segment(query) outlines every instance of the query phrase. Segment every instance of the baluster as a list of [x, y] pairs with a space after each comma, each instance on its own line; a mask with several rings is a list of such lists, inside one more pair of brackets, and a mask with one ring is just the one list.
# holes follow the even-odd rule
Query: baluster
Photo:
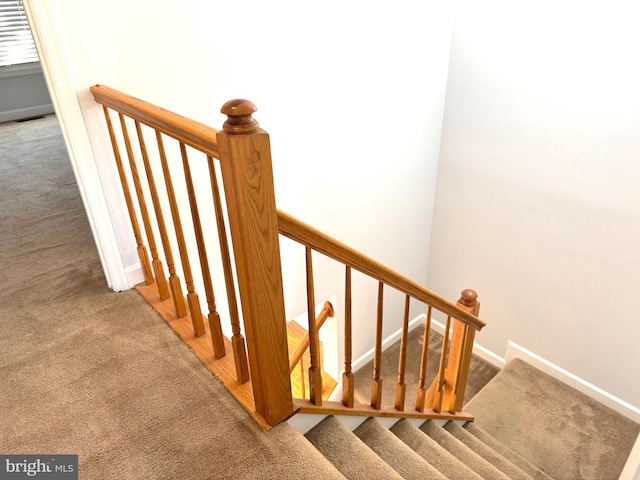
[[232, 267], [223, 211], [215, 167], [214, 159], [210, 156], [207, 157], [210, 176], [215, 215], [220, 247], [230, 317], [230, 321], [232, 328], [232, 336], [231, 340], [237, 380], [240, 384], [246, 383], [249, 379], [249, 367], [247, 357], [245, 341], [240, 328], [240, 321]]
[[345, 369], [343, 375], [343, 404], [347, 407], [354, 408], [354, 392], [355, 386], [354, 379], [354, 375], [352, 371], [352, 300], [351, 277], [351, 268], [346, 265], [345, 292], [345, 340], [344, 347], [345, 363]]
[[404, 411], [405, 397], [406, 393], [405, 374], [407, 350], [407, 341], [409, 317], [410, 296], [406, 294], [404, 311], [402, 332], [398, 370], [398, 378], [396, 386], [395, 399], [395, 408], [400, 411]]
[[307, 306], [309, 326], [309, 352], [310, 356], [309, 379], [309, 389], [310, 401], [316, 405], [322, 405], [322, 372], [319, 363], [319, 344], [318, 331], [315, 314], [315, 305], [312, 260], [312, 250], [306, 246], [306, 273], [307, 295]]
[[[152, 265], [155, 277], [158, 293], [161, 300], [167, 300], [170, 296], [169, 288], [162, 263], [158, 255], [152, 230], [150, 224], [147, 228], [146, 223], [145, 225], [152, 255]], [[150, 193], [152, 198], [152, 202], [156, 216], [158, 218], [158, 208], [156, 208], [157, 194], [152, 177], [148, 154], [139, 122], [135, 121], [135, 126], [148, 184], [150, 188]], [[161, 240], [166, 251], [162, 235], [162, 230], [160, 229]], [[160, 219], [156, 222], [160, 225]], [[148, 218], [148, 212], [145, 217]]]
[[432, 409], [437, 412], [441, 411], [444, 397], [445, 379], [445, 373], [447, 353], [447, 349], [449, 341], [449, 333], [451, 321], [451, 316], [447, 316], [442, 347], [436, 386], [434, 396]]
[[[453, 413], [462, 409], [471, 359], [475, 332], [473, 328], [455, 319], [451, 340], [451, 347], [449, 355], [449, 362], [447, 368], [447, 376], [445, 388], [445, 403], [447, 410]], [[461, 297], [457, 304], [458, 307], [476, 316], [479, 314], [480, 303], [477, 300], [477, 293], [473, 290], [467, 289], [462, 292]]]
[[143, 161], [149, 187], [151, 193], [152, 201], [167, 265], [169, 273], [169, 285], [176, 315], [179, 318], [183, 318], [187, 313], [184, 297], [182, 292], [180, 279], [177, 275], [171, 246], [169, 240], [161, 204], [159, 198], [152, 168], [150, 163], [140, 125], [137, 121], [136, 123], [136, 129], [143, 154]]
[[127, 180], [115, 135], [114, 129], [111, 120], [107, 107], [103, 106], [104, 113], [112, 146], [122, 188], [130, 220], [134, 234], [137, 246], [137, 251], [145, 281], [149, 285], [154, 283], [151, 266], [146, 249], [143, 243], [141, 233]]
[[423, 345], [421, 354], [421, 358], [419, 379], [419, 383], [417, 388], [415, 409], [420, 412], [424, 412], [427, 389], [425, 387], [427, 368], [428, 353], [431, 321], [432, 307], [433, 306], [429, 305], [427, 311], [423, 337]]
[[371, 406], [379, 410], [381, 409], [382, 401], [382, 388], [381, 369], [382, 347], [382, 343], [383, 309], [383, 296], [384, 284], [379, 281], [378, 292], [376, 328], [376, 339], [374, 357], [374, 368], [371, 383]]
[[191, 267], [187, 250], [179, 212], [167, 159], [161, 134], [156, 130], [156, 134], [165, 184], [169, 201], [176, 236], [187, 289], [187, 299], [193, 327], [194, 335], [197, 337], [202, 336], [205, 332], [198, 296], [194, 289]]
[[163, 268], [159, 258], [156, 244], [142, 187], [126, 123], [125, 118], [121, 113], [119, 117], [124, 140], [135, 190], [143, 223], [152, 257], [152, 263], [159, 295], [162, 288], [165, 295], [164, 299], [168, 298], [168, 290], [164, 276]]
[[218, 359], [225, 357], [225, 350], [224, 339], [221, 327], [220, 316], [216, 307], [215, 298], [202, 227], [188, 158], [186, 147], [183, 143], [180, 143], [180, 148], [189, 201], [199, 257], [206, 298], [208, 309], [208, 320], [210, 328], [210, 334], [215, 358]]

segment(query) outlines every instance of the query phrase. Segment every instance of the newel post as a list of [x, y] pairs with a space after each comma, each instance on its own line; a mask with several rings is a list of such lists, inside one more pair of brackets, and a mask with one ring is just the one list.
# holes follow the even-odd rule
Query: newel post
[[[455, 319], [452, 332], [451, 343], [445, 379], [445, 395], [443, 404], [447, 410], [453, 413], [462, 410], [472, 354], [475, 333], [475, 329], [460, 321]], [[456, 306], [476, 316], [479, 314], [480, 302], [477, 301], [478, 294], [473, 289], [464, 289]]]
[[247, 346], [251, 379], [256, 410], [271, 426], [291, 416], [294, 411], [291, 390], [285, 313], [275, 198], [269, 136], [251, 116], [257, 109], [251, 102], [244, 100], [231, 100], [223, 105], [221, 112], [229, 117], [217, 137], [223, 182], [227, 204]]

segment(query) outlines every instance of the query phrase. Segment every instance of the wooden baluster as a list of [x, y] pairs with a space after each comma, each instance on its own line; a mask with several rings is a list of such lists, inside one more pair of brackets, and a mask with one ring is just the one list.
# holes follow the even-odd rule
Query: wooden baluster
[[220, 316], [217, 310], [208, 259], [196, 196], [187, 153], [185, 144], [180, 143], [180, 148], [192, 219], [194, 227], [194, 231], [201, 269], [208, 309], [208, 320], [210, 328], [210, 334], [215, 358], [219, 359], [225, 357], [225, 350], [224, 339], [221, 327]]
[[310, 401], [316, 405], [322, 405], [322, 372], [319, 361], [319, 345], [318, 328], [315, 316], [315, 301], [312, 262], [312, 250], [306, 247], [306, 274], [307, 296], [307, 308], [309, 327], [309, 353], [310, 357], [309, 376], [309, 389]]
[[422, 336], [422, 353], [420, 359], [420, 378], [418, 382], [418, 387], [416, 391], [416, 410], [420, 412], [424, 412], [424, 407], [427, 391], [425, 383], [427, 376], [427, 361], [429, 354], [429, 335], [431, 331], [431, 304], [427, 308], [427, 317], [424, 326], [424, 332]]
[[373, 374], [371, 382], [371, 406], [376, 409], [380, 410], [382, 405], [382, 386], [381, 369], [382, 347], [382, 343], [383, 309], [383, 296], [384, 284], [379, 281], [378, 292], [376, 328], [376, 339], [374, 357]]
[[104, 113], [112, 146], [119, 176], [122, 187], [129, 216], [137, 246], [137, 251], [145, 281], [149, 285], [154, 283], [151, 266], [147, 252], [142, 240], [141, 232], [139, 226], [136, 213], [133, 202], [120, 153], [111, 119], [107, 107], [103, 106]]
[[395, 408], [400, 411], [404, 411], [405, 399], [406, 391], [405, 376], [407, 349], [407, 341], [409, 317], [410, 296], [406, 294], [403, 321], [398, 370], [398, 378], [396, 386], [395, 399]]
[[[157, 250], [151, 227], [145, 224], [148, 234], [149, 242], [152, 255], [152, 265], [156, 282], [158, 293], [161, 300], [167, 300], [170, 296], [169, 288], [162, 263], [158, 256]], [[134, 121], [135, 126], [148, 184], [150, 188], [150, 192], [155, 213], [157, 218], [159, 214], [162, 215], [157, 198], [157, 193], [153, 179], [147, 150], [139, 121]], [[159, 228], [160, 232], [161, 240], [165, 249], [164, 241], [162, 237], [163, 233], [161, 228]], [[157, 219], [158, 226], [164, 221]], [[145, 217], [148, 218], [148, 212]]]
[[210, 176], [215, 215], [220, 247], [221, 256], [225, 281], [232, 332], [232, 336], [231, 340], [237, 379], [238, 383], [242, 384], [247, 382], [250, 377], [244, 336], [241, 333], [239, 314], [230, 254], [224, 217], [214, 161], [213, 157], [209, 156], [207, 158]]
[[[301, 340], [293, 354], [291, 355], [289, 363], [291, 373], [294, 369], [303, 356], [305, 352], [310, 346], [310, 335], [308, 331]], [[317, 331], [320, 331], [327, 319], [334, 316], [334, 312], [332, 304], [326, 300], [323, 305], [323, 309], [319, 313], [315, 321]], [[318, 364], [323, 365], [321, 359]]]
[[245, 328], [250, 371], [256, 411], [269, 425], [275, 425], [294, 413], [288, 358], [286, 315], [284, 301], [276, 208], [269, 136], [250, 115], [257, 110], [252, 103], [245, 100], [233, 100], [226, 103], [221, 111], [229, 117], [217, 135], [218, 148], [229, 217], [229, 225], [234, 248], [237, 278]]
[[299, 362], [300, 370], [300, 382], [301, 388], [302, 398], [306, 398], [306, 384], [305, 379], [306, 373], [304, 363], [304, 358], [301, 358]]
[[352, 371], [352, 300], [351, 277], [351, 268], [346, 265], [345, 292], [345, 339], [344, 347], [345, 363], [345, 370], [343, 374], [343, 398], [342, 402], [347, 407], [354, 408], [354, 398], [355, 382], [354, 375]]
[[[447, 368], [445, 391], [445, 408], [452, 413], [462, 409], [472, 354], [475, 330], [462, 322], [455, 320], [451, 339], [451, 348], [449, 354], [449, 360]], [[466, 289], [462, 291], [461, 297], [457, 304], [458, 307], [476, 316], [479, 314], [480, 302], [477, 301], [477, 294], [474, 290]]]
[[430, 330], [431, 322], [432, 306], [429, 304], [427, 311], [423, 339], [423, 345], [421, 355], [419, 382], [416, 393], [416, 398], [415, 409], [420, 412], [424, 412], [427, 389], [426, 384], [427, 365], [429, 344]]
[[197, 337], [204, 335], [205, 329], [198, 296], [194, 289], [192, 274], [190, 263], [183, 230], [180, 215], [169, 168], [161, 133], [156, 130], [156, 134], [165, 184], [174, 226], [176, 236], [187, 289], [187, 299], [193, 327], [194, 335]]
[[437, 412], [441, 411], [444, 397], [445, 379], [445, 370], [446, 366], [447, 350], [449, 342], [449, 334], [451, 323], [451, 316], [447, 316], [442, 347], [436, 386], [434, 394], [432, 409]]
[[[152, 264], [158, 290], [159, 294], [161, 288], [165, 289], [164, 293], [168, 294], [168, 289], [162, 265], [159, 258], [153, 230], [151, 224], [143, 190], [140, 180], [139, 174], [126, 124], [125, 118], [123, 114], [119, 114], [119, 118], [120, 122], [130, 167], [133, 182], [147, 239], [152, 258]], [[161, 282], [164, 286], [160, 287]]]
[[[173, 301], [175, 311], [177, 318], [183, 318], [187, 313], [184, 297], [182, 292], [180, 280], [176, 273], [175, 264], [167, 232], [164, 216], [158, 194], [153, 172], [148, 155], [146, 155], [146, 145], [143, 149], [143, 161], [152, 199], [154, 209], [169, 273], [169, 287]], [[140, 126], [136, 121], [136, 129], [142, 146], [144, 142]]]

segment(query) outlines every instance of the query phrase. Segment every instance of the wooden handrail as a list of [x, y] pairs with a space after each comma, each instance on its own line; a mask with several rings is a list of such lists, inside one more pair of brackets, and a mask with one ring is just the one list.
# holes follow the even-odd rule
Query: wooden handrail
[[95, 100], [99, 103], [120, 113], [182, 142], [214, 157], [219, 158], [218, 148], [216, 136], [218, 130], [184, 116], [169, 111], [150, 103], [131, 96], [114, 89], [101, 85], [95, 85], [90, 88]]
[[288, 214], [278, 209], [277, 211], [279, 232], [283, 235], [315, 250], [371, 277], [433, 307], [438, 310], [459, 320], [479, 331], [487, 324], [473, 315], [411, 280], [352, 248]]
[[[294, 372], [293, 371], [309, 346], [309, 333], [307, 332], [300, 342], [291, 356], [289, 361], [290, 367], [290, 372]], [[316, 326], [319, 331], [327, 319], [334, 316], [334, 312], [332, 304], [327, 301], [325, 301], [322, 309], [316, 319]]]

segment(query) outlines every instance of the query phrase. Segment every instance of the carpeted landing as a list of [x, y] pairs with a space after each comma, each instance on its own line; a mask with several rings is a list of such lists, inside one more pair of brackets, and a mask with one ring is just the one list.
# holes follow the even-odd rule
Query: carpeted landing
[[640, 430], [639, 425], [516, 358], [496, 375], [466, 406], [465, 410], [477, 416], [475, 423], [462, 423], [431, 421], [421, 423], [402, 419], [388, 429], [375, 419], [368, 418], [351, 433], [336, 417], [328, 417], [304, 435], [346, 478], [357, 479], [385, 478], [475, 480], [479, 479], [504, 480], [512, 479], [531, 480], [617, 480]]

